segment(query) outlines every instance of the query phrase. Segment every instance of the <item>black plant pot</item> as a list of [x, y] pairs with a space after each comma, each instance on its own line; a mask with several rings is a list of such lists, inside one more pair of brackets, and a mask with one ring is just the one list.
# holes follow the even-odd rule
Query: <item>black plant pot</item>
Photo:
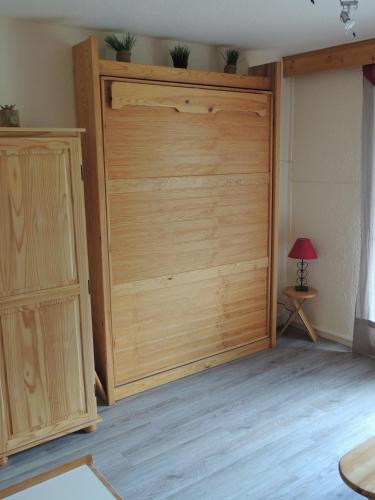
[[180, 68], [185, 69], [188, 67], [188, 62], [173, 62], [173, 66], [176, 68]]
[[224, 68], [224, 73], [235, 74], [237, 73], [237, 65], [229, 64], [231, 65], [226, 65]]

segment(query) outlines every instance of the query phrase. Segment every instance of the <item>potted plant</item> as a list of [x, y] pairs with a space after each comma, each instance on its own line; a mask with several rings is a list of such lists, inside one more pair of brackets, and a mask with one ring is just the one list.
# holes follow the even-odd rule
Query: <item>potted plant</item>
[[124, 62], [131, 62], [131, 51], [134, 46], [136, 42], [136, 36], [130, 33], [127, 33], [119, 37], [115, 34], [109, 35], [105, 38], [105, 42], [113, 49], [116, 51], [116, 60]]
[[190, 53], [190, 49], [186, 46], [178, 45], [169, 51], [175, 68], [187, 68]]
[[15, 109], [16, 105], [1, 105], [0, 108], [0, 125], [4, 127], [19, 127], [20, 125], [19, 116], [19, 112]]
[[229, 48], [222, 55], [226, 63], [225, 67], [224, 68], [224, 73], [228, 73], [235, 74], [237, 73], [237, 64], [239, 59], [240, 53], [241, 52], [237, 49]]

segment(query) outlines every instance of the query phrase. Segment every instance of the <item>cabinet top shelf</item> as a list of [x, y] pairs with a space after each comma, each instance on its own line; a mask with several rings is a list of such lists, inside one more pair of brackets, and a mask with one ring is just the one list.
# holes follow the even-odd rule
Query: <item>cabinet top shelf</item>
[[79, 135], [85, 132], [85, 129], [81, 128], [36, 128], [32, 127], [30, 128], [24, 127], [0, 127], [0, 137], [8, 137], [12, 136], [17, 137], [21, 137], [25, 136], [30, 137], [74, 137]]
[[203, 85], [238, 89], [268, 91], [272, 89], [271, 82], [271, 78], [260, 76], [252, 76], [236, 74], [231, 74], [192, 69], [187, 69], [122, 62], [101, 59], [99, 62], [99, 72], [101, 76], [110, 77], [131, 78], [144, 80], [165, 82]]

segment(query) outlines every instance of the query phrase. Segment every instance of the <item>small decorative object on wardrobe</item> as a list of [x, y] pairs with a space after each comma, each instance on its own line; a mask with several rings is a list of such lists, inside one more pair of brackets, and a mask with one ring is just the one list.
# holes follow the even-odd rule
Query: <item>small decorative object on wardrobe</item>
[[18, 110], [15, 109], [16, 105], [11, 104], [13, 105], [1, 105], [0, 108], [0, 126], [7, 127], [19, 127], [20, 125], [19, 114]]
[[177, 45], [177, 46], [170, 50], [170, 55], [172, 59], [174, 67], [177, 68], [187, 68], [190, 53], [190, 49], [186, 46]]
[[228, 48], [222, 56], [226, 62], [226, 64], [224, 68], [224, 73], [228, 73], [235, 74], [237, 73], [237, 66], [240, 54], [239, 50], [238, 49]]
[[136, 36], [130, 33], [126, 33], [120, 39], [116, 34], [109, 35], [105, 38], [105, 42], [114, 50], [116, 51], [116, 60], [123, 62], [131, 62], [131, 52], [136, 42]]

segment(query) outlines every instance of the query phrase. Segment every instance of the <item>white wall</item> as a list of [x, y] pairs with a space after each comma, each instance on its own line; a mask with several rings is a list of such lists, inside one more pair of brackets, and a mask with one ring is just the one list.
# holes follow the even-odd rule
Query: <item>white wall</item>
[[[0, 104], [15, 103], [20, 111], [21, 126], [56, 127], [75, 127], [72, 46], [92, 35], [99, 37], [101, 55], [107, 58], [114, 58], [114, 52], [105, 46], [103, 32], [64, 26], [56, 23], [43, 23], [0, 17]], [[147, 64], [170, 65], [169, 48], [179, 42], [148, 37], [137, 37], [137, 43], [133, 51], [133, 61]], [[223, 67], [217, 47], [201, 44], [187, 43], [191, 50], [189, 67], [217, 71]]]
[[[281, 294], [281, 289], [288, 285], [287, 266], [287, 255], [289, 250], [290, 234], [290, 181], [292, 162], [292, 150], [291, 146], [294, 97], [294, 80], [290, 78], [286, 79], [283, 78], [281, 88], [281, 127], [280, 148], [279, 207], [279, 248], [278, 271], [278, 285], [280, 301], [285, 302]], [[247, 66], [255, 66], [281, 60], [282, 54], [276, 49], [269, 49], [265, 50], [247, 50], [245, 54]], [[287, 311], [283, 308], [279, 306], [278, 317], [278, 322], [280, 325], [287, 319]]]
[[[70, 127], [75, 125], [73, 73], [72, 52], [71, 47], [89, 36], [90, 32], [87, 30], [67, 27], [56, 24], [40, 23], [4, 18], [0, 18], [0, 104], [10, 103], [16, 105], [20, 112], [21, 125], [26, 126], [57, 127]], [[98, 31], [96, 35], [101, 36]]]
[[[334, 71], [296, 77], [294, 92], [294, 119], [292, 139], [292, 170], [290, 191], [291, 195], [291, 221], [290, 244], [299, 236], [311, 237], [319, 255], [318, 261], [310, 261], [308, 282], [319, 291], [319, 297], [309, 302], [305, 309], [316, 328], [324, 335], [351, 345], [359, 264], [360, 226], [360, 171], [361, 149], [362, 85], [361, 68], [357, 69]], [[289, 261], [288, 274], [291, 284], [295, 279], [295, 261]]]

